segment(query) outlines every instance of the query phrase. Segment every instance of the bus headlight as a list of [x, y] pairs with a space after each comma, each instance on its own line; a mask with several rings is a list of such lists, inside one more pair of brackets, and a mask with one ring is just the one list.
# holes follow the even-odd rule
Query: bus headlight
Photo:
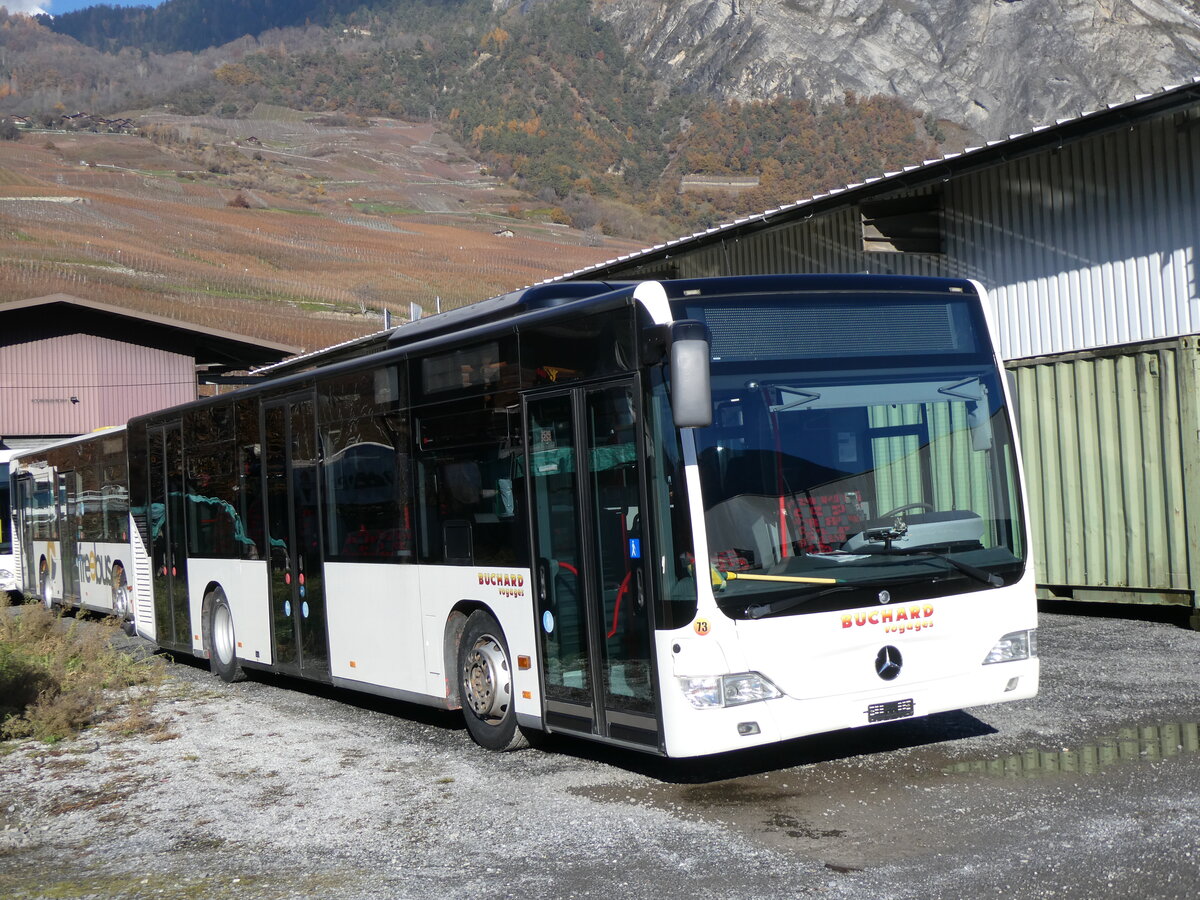
[[1003, 636], [990, 651], [983, 661], [984, 665], [1027, 659], [1037, 657], [1037, 634], [1036, 629], [1031, 629], [1009, 633]]
[[766, 678], [757, 672], [749, 672], [729, 675], [690, 678], [682, 677], [678, 679], [683, 692], [693, 707], [700, 709], [736, 706], [781, 697], [783, 693]]

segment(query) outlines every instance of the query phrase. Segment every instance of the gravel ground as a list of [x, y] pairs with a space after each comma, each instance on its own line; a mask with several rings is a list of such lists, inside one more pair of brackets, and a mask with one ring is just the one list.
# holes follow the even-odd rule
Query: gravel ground
[[[454, 715], [270, 677], [227, 686], [193, 663], [176, 663], [157, 714], [167, 728], [146, 736], [122, 737], [100, 727], [59, 746], [17, 743], [0, 762], [0, 897], [334, 898], [577, 897], [663, 898], [920, 897], [1200, 897], [1200, 753], [1187, 751], [1188, 724], [1200, 721], [1200, 636], [1171, 622], [1055, 612], [1041, 620], [1042, 692], [1036, 699], [790, 742], [778, 748], [682, 764], [551, 738], [542, 749], [502, 755], [476, 749]], [[1140, 727], [1157, 742], [1133, 743], [1135, 758], [1083, 772], [1046, 771], [1050, 759], [1088, 759], [1089, 747], [1118, 752], [1103, 740]], [[991, 772], [1016, 755], [1030, 768], [1017, 776]]]

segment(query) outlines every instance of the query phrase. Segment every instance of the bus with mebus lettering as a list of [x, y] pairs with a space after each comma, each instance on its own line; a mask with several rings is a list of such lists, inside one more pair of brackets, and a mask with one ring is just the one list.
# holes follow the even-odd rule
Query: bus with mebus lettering
[[131, 550], [125, 430], [123, 426], [64, 441], [48, 447], [13, 452], [9, 461], [12, 504], [13, 540], [13, 568], [25, 593], [37, 596], [47, 608], [73, 607], [116, 616], [126, 622], [131, 621]]
[[1036, 608], [1016, 442], [984, 290], [972, 281], [890, 276], [768, 276], [612, 284], [571, 282], [538, 286], [400, 326], [382, 351], [133, 419], [127, 427], [132, 620], [139, 633], [170, 650], [205, 657], [226, 681], [262, 669], [463, 712], [471, 737], [486, 748], [512, 749], [534, 732], [556, 732], [675, 757], [717, 753], [818, 733], [1031, 696], [1037, 691]]

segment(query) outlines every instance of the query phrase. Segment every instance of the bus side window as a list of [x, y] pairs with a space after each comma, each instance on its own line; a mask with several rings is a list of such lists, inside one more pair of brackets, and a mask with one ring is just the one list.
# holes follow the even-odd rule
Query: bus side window
[[519, 490], [513, 488], [518, 476], [519, 429], [514, 435], [509, 428], [520, 429], [515, 403], [510, 407], [502, 402], [508, 395], [493, 395], [485, 405], [454, 403], [436, 407], [436, 413], [419, 418], [418, 480], [422, 561], [452, 564], [511, 566], [526, 566], [528, 557]]

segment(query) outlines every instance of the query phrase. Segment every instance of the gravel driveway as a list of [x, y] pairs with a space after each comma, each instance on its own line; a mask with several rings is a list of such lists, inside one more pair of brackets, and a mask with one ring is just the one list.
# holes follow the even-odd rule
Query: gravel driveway
[[681, 764], [553, 738], [541, 749], [502, 755], [476, 749], [454, 715], [272, 677], [227, 686], [195, 664], [177, 663], [157, 712], [162, 729], [126, 738], [99, 727], [62, 746], [21, 743], [0, 759], [0, 897], [332, 898], [601, 897], [607, 900], [650, 898], [935, 897], [1197, 897], [1200, 892], [1200, 755], [1190, 744], [1200, 715], [1200, 635], [1166, 621], [1140, 621], [1055, 611], [1041, 617], [1042, 694], [1033, 700], [795, 741], [770, 750]]

